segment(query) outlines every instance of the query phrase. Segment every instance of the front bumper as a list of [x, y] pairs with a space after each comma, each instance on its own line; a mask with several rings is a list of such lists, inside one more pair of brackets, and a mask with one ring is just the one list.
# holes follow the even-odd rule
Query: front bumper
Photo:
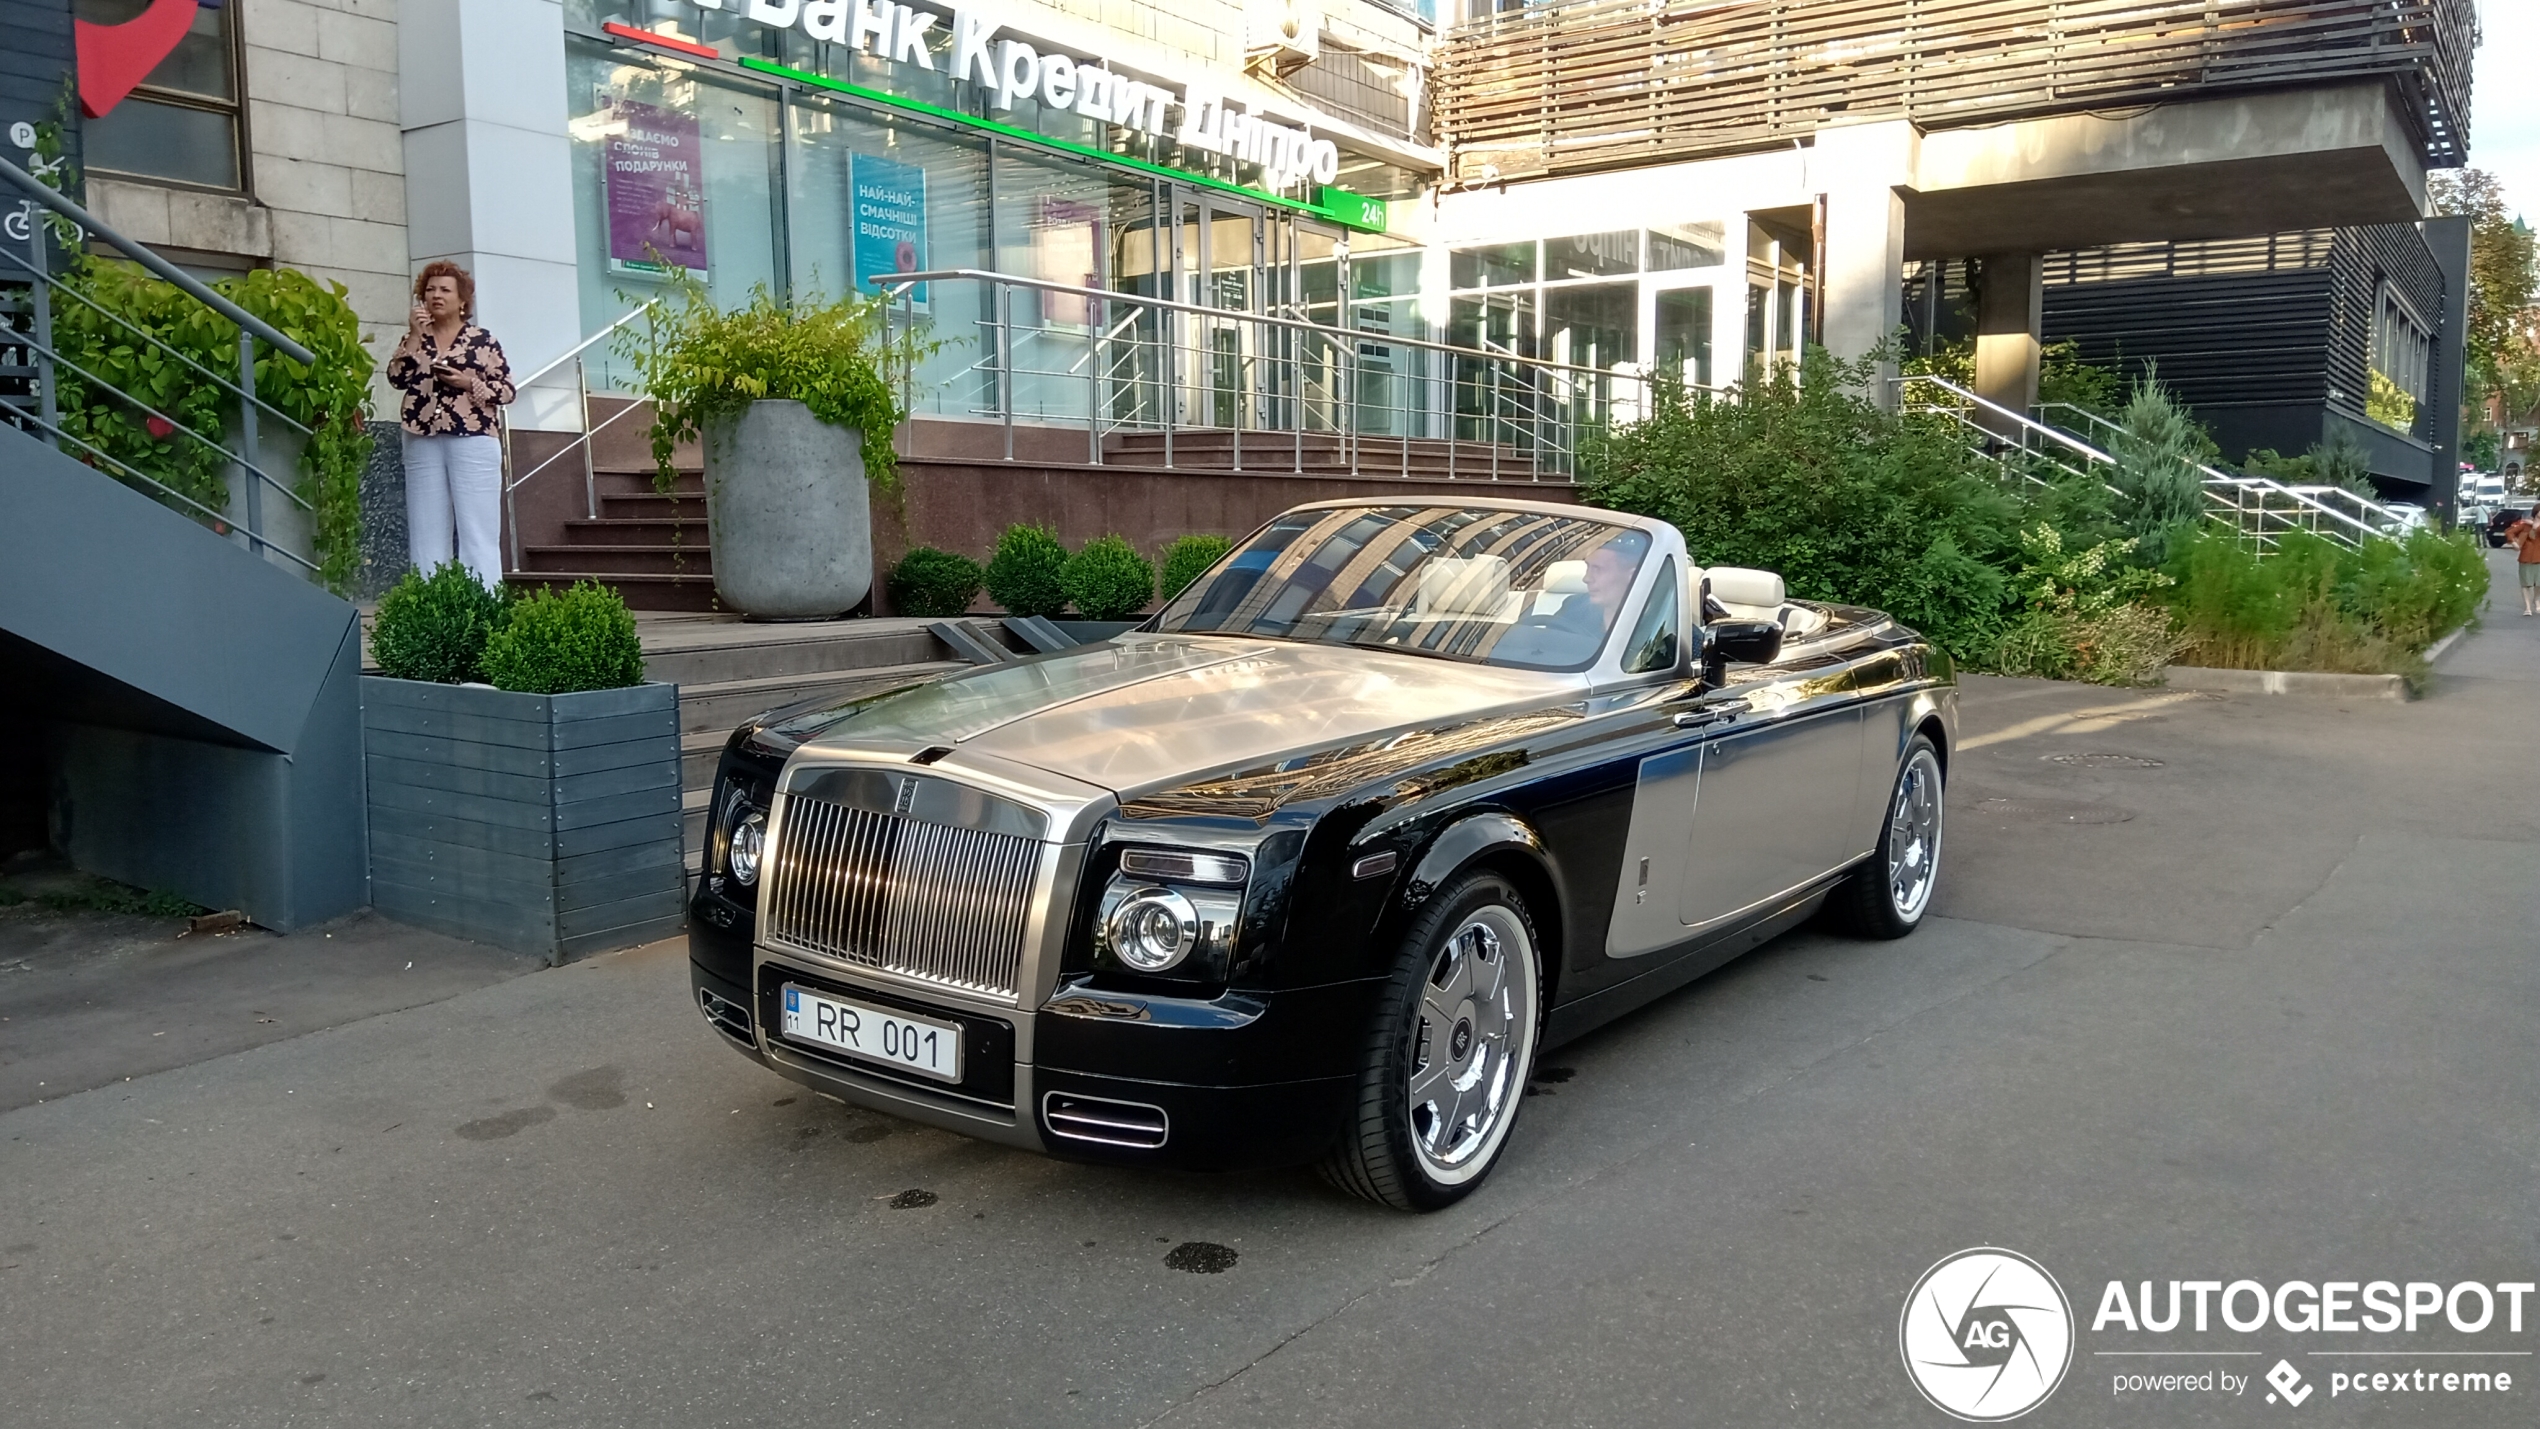
[[[692, 993], [706, 1019], [733, 1048], [787, 1079], [835, 1099], [980, 1139], [1076, 1161], [1195, 1170], [1259, 1169], [1309, 1162], [1329, 1147], [1354, 1098], [1356, 1052], [1379, 985], [1373, 982], [1338, 984], [1261, 996], [1234, 994], [1202, 1000], [1066, 990], [1040, 1010], [986, 1009], [746, 948], [735, 934], [691, 921]], [[959, 1088], [927, 1083], [796, 1043], [770, 1031], [779, 990], [788, 981], [964, 1025], [969, 1076]]]

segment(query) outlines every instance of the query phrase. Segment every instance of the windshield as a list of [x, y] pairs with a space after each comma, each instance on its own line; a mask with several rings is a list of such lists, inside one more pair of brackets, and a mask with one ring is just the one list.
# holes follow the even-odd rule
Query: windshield
[[1283, 515], [1178, 597], [1159, 617], [1159, 631], [1261, 637], [1374, 647], [1515, 668], [1568, 671], [1587, 668], [1601, 649], [1652, 543], [1646, 532], [1581, 516], [1403, 505], [1304, 510]]

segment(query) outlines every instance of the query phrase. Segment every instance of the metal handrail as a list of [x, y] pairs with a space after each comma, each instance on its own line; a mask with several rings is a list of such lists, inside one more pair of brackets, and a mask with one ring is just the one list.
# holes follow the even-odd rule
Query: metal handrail
[[875, 274], [868, 280], [878, 287], [900, 290], [932, 282], [966, 280], [992, 281], [999, 284], [1221, 320], [1266, 324], [1348, 341], [1375, 341], [1390, 346], [1411, 347], [1443, 354], [1609, 378], [1615, 374], [1603, 369], [1393, 335], [1378, 335], [1301, 319], [1216, 307], [981, 270], [966, 268], [915, 273]]
[[[1229, 470], [1304, 470], [1309, 434], [1338, 441], [1341, 461], [1360, 470], [1368, 438], [1400, 446], [1401, 471], [1443, 455], [1446, 479], [1501, 479], [1508, 446], [1522, 452], [1515, 480], [1562, 480], [1574, 474], [1583, 434], [1614, 423], [1617, 404], [1642, 411], [1654, 395], [1656, 376], [1635, 364], [1609, 368], [1318, 322], [1277, 311], [1248, 311], [970, 268], [878, 275], [870, 280], [898, 301], [888, 319], [914, 333], [923, 322], [913, 297], [921, 284], [980, 284], [982, 354], [958, 375], [981, 380], [982, 390], [968, 410], [1005, 426], [1007, 460], [1014, 460], [1016, 426], [1084, 427], [1089, 465], [1107, 465], [1104, 437], [1131, 426], [1162, 437], [1164, 465], [1175, 466], [1176, 442], [1194, 430], [1228, 432]], [[1083, 305], [1084, 315], [1026, 317], [1014, 311], [1017, 293]], [[912, 404], [918, 381], [911, 362], [896, 374]], [[1213, 335], [1231, 329], [1251, 336], [1222, 348]], [[1442, 451], [1415, 452], [1420, 442], [1442, 440]], [[1054, 346], [1061, 354], [1039, 362], [1035, 355]], [[1709, 383], [1686, 383], [1691, 390], [1717, 392]]]
[[628, 323], [659, 305], [663, 300], [657, 297], [647, 300], [583, 339], [570, 349], [526, 377], [515, 380], [515, 390], [521, 390], [536, 385], [545, 377], [568, 362], [578, 358], [590, 348]]
[[[2220, 519], [2226, 510], [2235, 519], [2228, 522], [2265, 545], [2273, 543], [2267, 518], [2277, 516], [2288, 529], [2304, 529], [2297, 517], [2306, 517], [2315, 533], [2324, 519], [2352, 530], [2327, 533], [2357, 544], [2364, 538], [2388, 538], [2389, 533], [2315, 498], [2268, 478], [2223, 472], [2198, 462], [2191, 462], [2208, 503], [2208, 514]], [[2011, 424], [2014, 433], [2040, 436], [2066, 449], [2085, 454], [2090, 461], [2114, 466], [2116, 458], [2072, 435], [1986, 399], [1943, 378], [1929, 375], [1910, 375], [1889, 379], [1903, 391], [1906, 383], [1928, 384]], [[2259, 498], [2254, 509], [2234, 498], [2238, 493], [2253, 493]], [[2356, 503], [2386, 517], [2391, 515], [2384, 508], [2358, 497]], [[1950, 412], [1954, 419], [1972, 426], [1984, 426], [1962, 412]], [[2237, 518], [2254, 517], [2255, 527], [2242, 526]], [[2089, 413], [2112, 431], [2123, 430]]]
[[[2345, 521], [2370, 534], [2381, 535], [2387, 533], [2375, 527], [2370, 520], [2349, 516], [2332, 506], [2271, 478], [2248, 473], [2226, 471], [2197, 461], [2193, 463], [2207, 484], [2247, 485], [2252, 483], [2282, 491], [2287, 495], [2315, 506], [2321, 511]], [[2121, 425], [2085, 408], [2069, 403], [2046, 404], [2040, 410], [2061, 409], [2071, 411], [2095, 427], [2122, 436], [2124, 430]], [[2362, 511], [2397, 525], [2401, 519], [2385, 505], [2371, 498], [2350, 492], [2346, 496]]]
[[303, 365], [315, 366], [318, 358], [305, 347], [234, 304], [142, 244], [127, 238], [95, 218], [88, 211], [7, 159], [0, 159], [0, 177], [21, 188], [34, 200], [106, 240], [142, 267], [172, 284], [244, 330]]
[[[57, 448], [65, 440], [200, 512], [224, 529], [236, 529], [227, 518], [64, 430], [57, 420], [55, 368], [63, 367], [233, 459], [244, 472], [245, 519], [242, 532], [253, 551], [277, 552], [314, 573], [318, 566], [269, 540], [264, 533], [262, 492], [270, 485], [307, 510], [311, 503], [264, 471], [249, 455], [258, 449], [259, 410], [272, 411], [256, 394], [256, 344], [259, 340], [306, 368], [319, 362], [314, 352], [216, 292], [142, 243], [128, 238], [16, 164], [0, 158], [0, 177], [23, 191], [30, 206], [45, 207], [98, 238], [238, 328], [238, 381], [220, 385], [240, 398], [238, 452], [158, 412], [52, 350], [51, 289], [62, 286], [51, 278], [46, 253], [48, 223], [29, 222], [30, 257], [19, 264], [41, 280], [32, 287], [36, 331], [29, 345], [50, 365], [38, 365], [36, 409], [32, 414], [8, 403], [15, 418], [42, 429]], [[284, 415], [284, 422], [308, 436], [308, 429]], [[105, 311], [83, 295], [73, 294], [94, 309]], [[162, 340], [150, 339], [173, 353], [176, 349]], [[186, 359], [198, 371], [208, 371]]]
[[313, 431], [273, 405], [241, 389], [236, 383], [204, 366], [173, 345], [141, 328], [96, 302], [85, 294], [38, 269], [25, 258], [12, 251], [0, 248], [0, 255], [55, 291], [78, 302], [137, 337], [158, 347], [232, 396], [254, 402], [268, 414], [304, 436], [314, 436]]

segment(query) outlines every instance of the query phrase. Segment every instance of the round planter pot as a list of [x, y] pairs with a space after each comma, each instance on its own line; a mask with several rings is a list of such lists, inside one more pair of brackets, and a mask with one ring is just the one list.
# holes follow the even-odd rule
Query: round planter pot
[[861, 456], [861, 433], [820, 422], [797, 400], [761, 400], [736, 418], [709, 426], [704, 434], [704, 470], [715, 586], [722, 605], [749, 615], [782, 618], [837, 616], [857, 606], [871, 590], [873, 572], [868, 484]]

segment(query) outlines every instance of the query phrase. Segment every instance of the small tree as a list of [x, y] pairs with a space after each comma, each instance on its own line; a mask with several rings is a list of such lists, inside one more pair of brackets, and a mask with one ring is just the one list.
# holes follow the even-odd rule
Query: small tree
[[2156, 369], [2148, 363], [2116, 420], [2120, 430], [2110, 443], [2116, 465], [2113, 483], [2128, 499], [2117, 513], [2122, 524], [2137, 542], [2140, 561], [2153, 567], [2162, 564], [2175, 541], [2202, 518], [2205, 501], [2201, 466], [2219, 453], [2203, 429], [2158, 379]]
[[982, 587], [984, 574], [979, 564], [960, 555], [921, 545], [910, 550], [892, 570], [886, 584], [894, 609], [903, 616], [949, 618], [963, 614]]
[[1155, 569], [1122, 537], [1108, 534], [1089, 543], [1067, 561], [1060, 574], [1061, 584], [1080, 613], [1088, 620], [1120, 620], [1141, 610], [1155, 593]]
[[1167, 547], [1163, 555], [1161, 599], [1168, 603], [1175, 599], [1212, 566], [1234, 548], [1230, 538], [1214, 535], [1192, 534], [1179, 537]]
[[446, 562], [428, 575], [411, 569], [382, 597], [372, 626], [371, 651], [382, 672], [391, 678], [451, 684], [477, 680], [488, 640], [508, 619], [504, 598], [479, 582], [465, 567]]

